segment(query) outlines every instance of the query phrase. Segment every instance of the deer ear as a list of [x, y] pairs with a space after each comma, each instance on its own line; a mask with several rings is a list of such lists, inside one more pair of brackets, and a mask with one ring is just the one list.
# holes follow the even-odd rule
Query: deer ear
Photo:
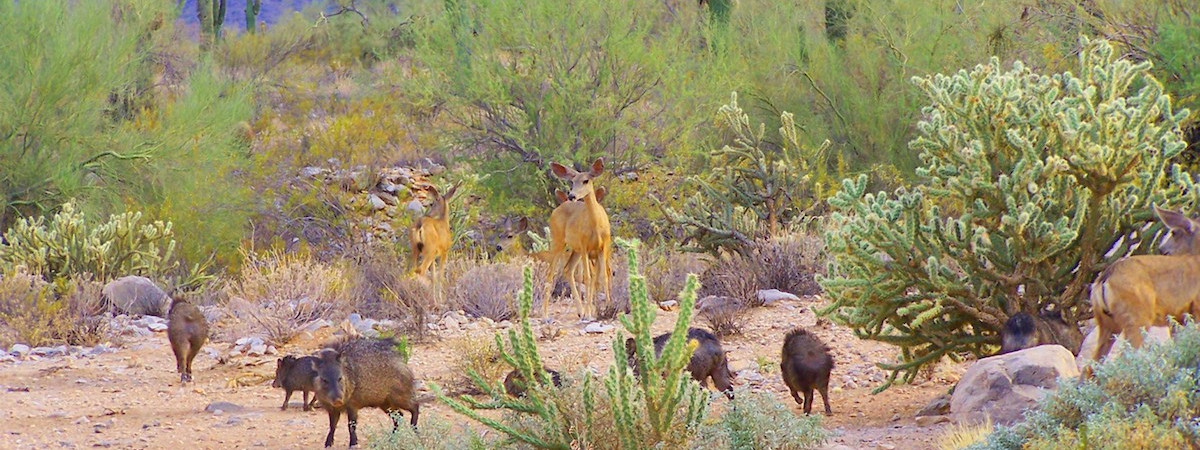
[[551, 170], [554, 175], [559, 178], [564, 179], [568, 179], [573, 178], [573, 176], [578, 173], [574, 170], [556, 162], [551, 163]]
[[597, 202], [602, 202], [607, 193], [607, 189], [604, 187], [600, 187], [594, 190], [595, 198]]
[[517, 233], [521, 233], [527, 230], [528, 228], [528, 221], [527, 217], [523, 217], [518, 221], [517, 232]]
[[558, 189], [555, 189], [555, 196], [559, 204], [565, 203], [568, 199], [567, 200], [567, 195], [565, 192]]
[[604, 166], [602, 158], [597, 158], [592, 164], [590, 174], [593, 177], [598, 176], [603, 173]]
[[1173, 231], [1181, 231], [1190, 234], [1195, 234], [1196, 230], [1196, 222], [1183, 214], [1176, 211], [1164, 209], [1154, 206], [1154, 210], [1156, 214], [1163, 223]]
[[451, 187], [443, 197], [444, 199], [448, 200], [452, 198], [455, 194], [459, 186], [460, 185], [456, 184]]
[[438, 190], [433, 184], [426, 186], [424, 189], [432, 193], [435, 197], [440, 195], [439, 191]]

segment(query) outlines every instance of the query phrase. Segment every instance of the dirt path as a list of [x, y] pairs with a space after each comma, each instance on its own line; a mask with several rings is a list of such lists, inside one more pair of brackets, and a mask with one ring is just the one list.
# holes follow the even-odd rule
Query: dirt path
[[[323, 411], [301, 412], [299, 392], [294, 395], [288, 411], [280, 411], [283, 391], [270, 388], [275, 356], [254, 357], [238, 356], [221, 365], [210, 354], [201, 354], [196, 361], [195, 384], [180, 388], [164, 332], [126, 342], [117, 352], [92, 356], [74, 355], [0, 364], [0, 448], [72, 448], [95, 447], [130, 448], [320, 448], [326, 431], [327, 417]], [[812, 298], [796, 302], [783, 301], [751, 312], [741, 335], [725, 339], [732, 370], [746, 374], [761, 373], [763, 377], [742, 376], [735, 382], [772, 392], [798, 412], [778, 374], [778, 347], [785, 332], [796, 324], [813, 330], [833, 348], [836, 363], [831, 401], [834, 413], [823, 425], [834, 433], [830, 448], [931, 449], [946, 425], [917, 427], [912, 419], [918, 409], [946, 390], [961, 374], [961, 366], [943, 366], [931, 379], [914, 386], [896, 386], [874, 397], [869, 392], [884, 376], [873, 364], [893, 359], [894, 351], [884, 344], [859, 340], [847, 329], [824, 323], [817, 325]], [[584, 335], [574, 323], [559, 323], [566, 335], [539, 343], [550, 367], [587, 367], [602, 373], [612, 362], [611, 344], [614, 332]], [[418, 378], [444, 385], [456, 375], [451, 368], [455, 335], [416, 345], [411, 363]], [[279, 351], [286, 353], [309, 353], [336, 330], [330, 328]], [[370, 409], [360, 416], [360, 437], [366, 438], [365, 430], [391, 425], [384, 413]], [[440, 404], [432, 403], [423, 406], [422, 417], [441, 417], [456, 425], [467, 421]], [[654, 325], [657, 331], [668, 331], [678, 313], [661, 311]], [[206, 405], [226, 401], [242, 408], [235, 411], [205, 412]], [[335, 438], [335, 446], [344, 446], [348, 441], [343, 419]], [[209, 346], [226, 355], [231, 345], [220, 341]], [[494, 331], [485, 327], [464, 333], [489, 335]], [[564, 306], [557, 317], [569, 317]]]

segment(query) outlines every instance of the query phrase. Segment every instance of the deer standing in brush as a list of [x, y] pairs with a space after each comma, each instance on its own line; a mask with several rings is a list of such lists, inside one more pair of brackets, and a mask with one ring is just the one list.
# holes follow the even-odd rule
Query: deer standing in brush
[[[1121, 259], [1103, 270], [1092, 285], [1090, 299], [1097, 326], [1098, 344], [1092, 359], [1098, 361], [1109, 353], [1116, 335], [1122, 332], [1133, 348], [1139, 348], [1143, 342], [1142, 332], [1146, 327], [1166, 325], [1168, 317], [1182, 322], [1184, 314], [1200, 315], [1200, 235], [1200, 222], [1175, 211], [1161, 209], [1155, 206], [1154, 210], [1161, 222], [1171, 230], [1171, 234], [1160, 246], [1161, 255], [1138, 255]], [[1084, 371], [1084, 377], [1092, 377], [1092, 369], [1089, 365]]]
[[[566, 273], [568, 278], [579, 316], [587, 320], [596, 316], [595, 295], [602, 282], [606, 298], [611, 298], [611, 273], [610, 266], [612, 239], [608, 215], [597, 199], [595, 186], [591, 181], [603, 173], [603, 160], [598, 158], [593, 162], [589, 171], [580, 172], [557, 163], [551, 163], [551, 170], [555, 177], [572, 182], [567, 195], [567, 201], [555, 208], [550, 217], [550, 274]], [[575, 283], [575, 265], [583, 263], [584, 281], [587, 285], [586, 300], [581, 296]], [[555, 277], [549, 276], [544, 289], [543, 318], [548, 318], [548, 304]]]
[[414, 222], [410, 230], [410, 243], [412, 272], [419, 276], [428, 271], [437, 259], [440, 268], [444, 268], [449, 250], [452, 242], [452, 235], [449, 222], [450, 216], [447, 203], [454, 195], [459, 186], [455, 185], [449, 189], [445, 195], [441, 195], [434, 185], [425, 188], [433, 196], [433, 204], [427, 213]]

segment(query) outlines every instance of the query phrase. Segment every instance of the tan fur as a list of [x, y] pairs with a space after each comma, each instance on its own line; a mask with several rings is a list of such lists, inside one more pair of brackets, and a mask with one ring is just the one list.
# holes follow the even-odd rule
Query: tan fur
[[[1104, 270], [1092, 285], [1090, 300], [1097, 325], [1098, 345], [1091, 359], [1098, 361], [1109, 353], [1116, 335], [1122, 332], [1133, 348], [1139, 348], [1143, 342], [1142, 332], [1146, 327], [1167, 325], [1169, 317], [1182, 322], [1184, 314], [1196, 316], [1200, 309], [1200, 232], [1200, 223], [1177, 212], [1155, 208], [1158, 218], [1171, 229], [1172, 235], [1160, 248], [1164, 255], [1140, 255], [1123, 258]], [[1090, 377], [1092, 372], [1089, 366], [1084, 372], [1084, 377]]]
[[[573, 185], [567, 195], [567, 201], [555, 208], [550, 217], [551, 239], [550, 250], [551, 260], [550, 274], [566, 273], [579, 316], [585, 318], [595, 318], [595, 295], [602, 281], [606, 297], [611, 298], [611, 228], [607, 213], [598, 201], [592, 180], [603, 172], [603, 159], [598, 159], [593, 162], [590, 172], [579, 172], [557, 163], [551, 163], [552, 173], [558, 178], [570, 181]], [[587, 299], [581, 297], [575, 282], [575, 264], [583, 264], [584, 280], [587, 286]], [[554, 277], [548, 277], [544, 292], [543, 317], [548, 317], [548, 305]]]
[[435, 187], [431, 186], [426, 188], [433, 195], [433, 204], [427, 214], [415, 221], [410, 230], [410, 264], [414, 275], [421, 275], [427, 272], [437, 259], [440, 267], [444, 267], [452, 241], [452, 235], [449, 222], [450, 216], [447, 203], [454, 195], [458, 187], [457, 185], [450, 188], [446, 195], [442, 196]]

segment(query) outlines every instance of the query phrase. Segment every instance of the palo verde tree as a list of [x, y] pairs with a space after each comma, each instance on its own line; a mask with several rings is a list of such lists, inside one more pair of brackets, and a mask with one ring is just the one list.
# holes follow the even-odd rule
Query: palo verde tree
[[1184, 149], [1178, 125], [1188, 111], [1177, 111], [1150, 72], [1150, 64], [1122, 60], [1109, 42], [1082, 40], [1077, 73], [1037, 74], [1018, 61], [1005, 71], [996, 58], [969, 71], [913, 79], [930, 100], [911, 145], [924, 163], [916, 172], [918, 184], [892, 192], [866, 193], [866, 176], [844, 181], [842, 190], [828, 200], [834, 210], [825, 238], [831, 256], [830, 275], [819, 280], [833, 303], [822, 312], [853, 328], [860, 337], [894, 343], [902, 349], [898, 363], [882, 366], [893, 372], [886, 388], [902, 371], [909, 382], [923, 365], [963, 352], [984, 355], [993, 350], [1004, 322], [1013, 314], [1055, 305], [1070, 324], [1089, 317], [1086, 288], [1103, 266], [1129, 253], [1145, 253], [1164, 230], [1152, 220], [1151, 205], [1193, 208], [1198, 195], [1192, 176], [1168, 161]]

